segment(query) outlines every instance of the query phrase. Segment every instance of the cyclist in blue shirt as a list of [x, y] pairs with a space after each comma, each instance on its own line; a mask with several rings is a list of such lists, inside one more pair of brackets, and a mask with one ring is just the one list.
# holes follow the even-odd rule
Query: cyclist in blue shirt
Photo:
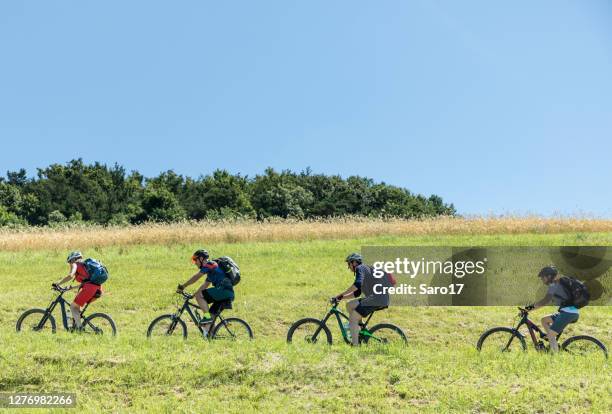
[[213, 304], [228, 301], [233, 301], [235, 296], [232, 283], [223, 270], [219, 268], [217, 263], [209, 260], [209, 253], [205, 250], [197, 250], [192, 257], [192, 261], [200, 270], [183, 284], [179, 285], [177, 290], [181, 292], [188, 286], [196, 282], [202, 277], [206, 275], [205, 281], [197, 290], [194, 296], [197, 302], [204, 313], [204, 315], [200, 322], [201, 325], [207, 324], [212, 321], [209, 304]]

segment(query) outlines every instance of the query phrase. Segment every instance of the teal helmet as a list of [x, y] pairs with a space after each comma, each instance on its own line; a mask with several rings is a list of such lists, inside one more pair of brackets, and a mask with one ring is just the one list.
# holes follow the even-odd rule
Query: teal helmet
[[348, 263], [350, 263], [354, 261], [359, 263], [360, 265], [363, 261], [363, 258], [361, 254], [357, 253], [352, 253], [348, 255], [345, 261]]
[[80, 259], [83, 257], [80, 251], [74, 251], [70, 253], [67, 258], [67, 263], [69, 263], [74, 260], [79, 259]]

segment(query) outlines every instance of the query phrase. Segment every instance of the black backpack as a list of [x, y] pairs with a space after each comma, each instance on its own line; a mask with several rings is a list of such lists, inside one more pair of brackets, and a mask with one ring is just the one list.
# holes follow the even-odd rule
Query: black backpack
[[241, 279], [239, 266], [235, 262], [231, 257], [227, 256], [223, 256], [213, 260], [213, 261], [217, 263], [220, 269], [224, 272], [226, 276], [231, 282], [233, 286], [237, 285]]
[[561, 285], [565, 290], [569, 298], [562, 306], [574, 306], [577, 308], [581, 308], [587, 305], [590, 299], [590, 295], [587, 288], [585, 284], [574, 277], [562, 276], [559, 281]]

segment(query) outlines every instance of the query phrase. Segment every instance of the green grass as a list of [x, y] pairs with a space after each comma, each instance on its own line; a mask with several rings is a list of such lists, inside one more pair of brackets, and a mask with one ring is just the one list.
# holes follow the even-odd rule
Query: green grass
[[[176, 296], [173, 289], [196, 271], [189, 259], [196, 245], [141, 246], [115, 247], [83, 252], [88, 256], [98, 257], [110, 266], [112, 278], [105, 287], [107, 294], [91, 308], [111, 314], [119, 327], [118, 338], [95, 338], [64, 333], [31, 336], [13, 332], [17, 316], [30, 307], [45, 307], [53, 296], [48, 286], [66, 272], [65, 251], [0, 252], [0, 392], [55, 390], [77, 392], [79, 411], [150, 412], [282, 412], [325, 411], [390, 412], [611, 412], [612, 406], [609, 363], [564, 355], [543, 355], [532, 350], [523, 354], [477, 354], [474, 346], [480, 334], [488, 327], [512, 324], [517, 310], [511, 307], [398, 307], [378, 313], [372, 321], [390, 321], [404, 328], [410, 339], [406, 348], [348, 347], [340, 343], [337, 327], [330, 325], [336, 343], [329, 348], [287, 345], [284, 340], [291, 322], [306, 316], [322, 317], [327, 309], [325, 299], [347, 287], [353, 281], [343, 262], [346, 253], [367, 245], [529, 245], [593, 244], [612, 245], [612, 233], [592, 234], [487, 236], [385, 237], [348, 240], [234, 244], [207, 246], [213, 255], [229, 254], [239, 261], [245, 277], [237, 289], [238, 296], [231, 314], [247, 319], [255, 331], [255, 342], [228, 344], [203, 341], [189, 323], [189, 340], [146, 341], [145, 330], [154, 316], [174, 311]], [[588, 307], [582, 313], [579, 323], [568, 329], [567, 333], [590, 333], [612, 346], [611, 307]], [[537, 311], [537, 317], [555, 309]]]

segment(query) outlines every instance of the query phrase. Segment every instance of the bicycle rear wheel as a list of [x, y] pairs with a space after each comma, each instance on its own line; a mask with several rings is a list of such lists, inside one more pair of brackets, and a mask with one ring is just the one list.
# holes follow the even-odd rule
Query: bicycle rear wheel
[[368, 344], [393, 345], [406, 345], [408, 341], [406, 336], [400, 328], [392, 324], [382, 323], [374, 326], [368, 330], [371, 335], [364, 335], [360, 334], [360, 340]]
[[233, 341], [248, 340], [253, 339], [253, 334], [251, 328], [246, 321], [232, 317], [223, 320], [214, 327], [210, 335], [210, 339]]
[[109, 315], [102, 313], [94, 313], [86, 318], [83, 322], [83, 332], [98, 335], [106, 335], [115, 336], [117, 332], [115, 324], [113, 320]]
[[608, 352], [604, 344], [597, 339], [593, 337], [585, 335], [580, 335], [578, 336], [570, 337], [561, 344], [561, 349], [573, 355], [580, 356], [602, 356], [607, 359], [608, 357]]
[[478, 341], [477, 346], [477, 351], [489, 351], [508, 352], [525, 351], [527, 347], [524, 337], [514, 329], [506, 327], [497, 327], [489, 330], [482, 334]]
[[312, 318], [305, 318], [294, 323], [290, 328], [287, 335], [287, 343], [297, 342], [313, 344], [325, 344], [332, 345], [332, 335], [328, 327], [321, 322], [320, 320]]

